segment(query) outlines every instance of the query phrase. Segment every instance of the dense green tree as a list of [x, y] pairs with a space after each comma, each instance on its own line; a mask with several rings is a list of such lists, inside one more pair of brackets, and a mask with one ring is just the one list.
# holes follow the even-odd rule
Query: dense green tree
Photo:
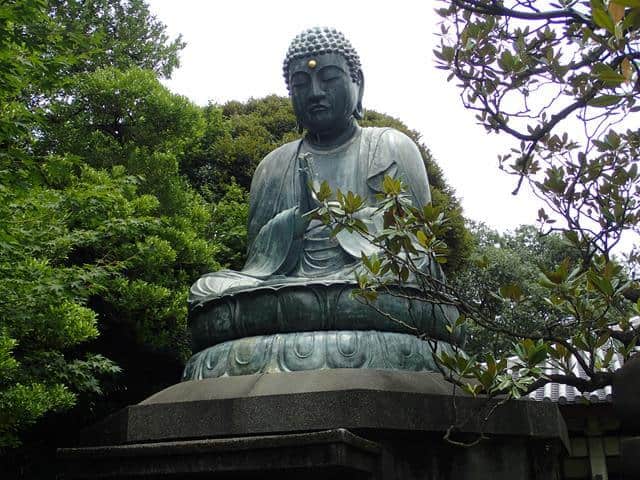
[[124, 165], [128, 174], [142, 176], [141, 188], [144, 193], [151, 192], [161, 197], [161, 209], [166, 213], [187, 211], [191, 198], [178, 172], [185, 148], [202, 134], [203, 121], [200, 109], [183, 97], [171, 93], [159, 83], [152, 72], [134, 68], [127, 70], [107, 68], [75, 76], [65, 90], [65, 95], [51, 104], [38, 148], [41, 153], [69, 153], [80, 156], [86, 163], [97, 168], [106, 168], [116, 165]]
[[148, 5], [142, 0], [48, 0], [49, 14], [57, 26], [61, 41], [74, 42], [74, 59], [62, 73], [66, 75], [83, 72], [90, 72], [103, 67], [113, 67], [125, 70], [133, 66], [152, 71], [163, 77], [170, 77], [171, 73], [179, 64], [179, 54], [185, 45], [180, 36], [172, 40], [167, 35], [165, 25], [150, 13]]
[[231, 183], [227, 188], [223, 197], [213, 205], [212, 218], [212, 230], [211, 237], [218, 247], [216, 260], [230, 269], [241, 270], [244, 264], [247, 245], [247, 230], [249, 207], [248, 200], [248, 192], [235, 183]]
[[[538, 281], [541, 269], [551, 271], [566, 259], [577, 260], [575, 251], [557, 234], [541, 235], [534, 226], [522, 226], [511, 232], [501, 233], [482, 224], [471, 224], [470, 231], [474, 241], [472, 253], [464, 269], [451, 280], [452, 286], [482, 308], [487, 316], [497, 319], [497, 325], [507, 330], [526, 336], [533, 332], [538, 332], [545, 327], [546, 318], [551, 314], [549, 306], [545, 299], [545, 291]], [[511, 350], [514, 336], [506, 335], [471, 324], [467, 328], [468, 339], [465, 349], [468, 354], [482, 354], [491, 352], [495, 355], [500, 355]], [[516, 308], [495, 294], [502, 288], [515, 285], [522, 289], [522, 295], [532, 299], [520, 308]]]
[[[176, 63], [180, 42], [167, 43], [163, 25], [150, 17], [144, 2], [52, 2], [23, 0], [0, 5], [0, 261], [0, 450], [19, 444], [27, 429], [39, 422], [63, 418], [65, 423], [30, 436], [26, 450], [13, 450], [12, 459], [25, 452], [37, 452], [55, 436], [68, 436], [89, 419], [86, 409], [65, 417], [46, 416], [78, 405], [91, 406], [94, 412], [106, 412], [104, 381], [123, 370], [109, 398], [113, 409], [178, 379], [183, 359], [190, 353], [185, 327], [187, 286], [202, 273], [217, 268], [215, 243], [210, 241], [211, 209], [180, 175], [178, 166], [187, 144], [200, 135], [203, 123], [200, 109], [162, 87], [151, 72], [140, 70], [141, 65], [167, 75]], [[30, 457], [16, 468], [38, 465]]]
[[[127, 70], [107, 68], [76, 75], [65, 89], [65, 95], [50, 104], [47, 120], [35, 149], [43, 154], [72, 156], [83, 164], [100, 170], [118, 171], [136, 179], [136, 194], [154, 201], [151, 223], [139, 222], [136, 229], [126, 223], [109, 225], [110, 239], [103, 238], [74, 250], [69, 257], [70, 264], [94, 264], [105, 257], [121, 265], [120, 273], [112, 277], [101, 294], [90, 299], [90, 306], [98, 313], [102, 337], [95, 342], [96, 348], [126, 368], [123, 380], [133, 398], [139, 392], [149, 393], [159, 386], [152, 381], [141, 388], [137, 375], [149, 368], [143, 364], [152, 360], [147, 355], [159, 355], [172, 365], [170, 374], [157, 374], [159, 384], [175, 381], [180, 364], [190, 353], [186, 333], [186, 292], [191, 282], [203, 273], [219, 267], [214, 260], [219, 247], [210, 237], [211, 209], [180, 174], [179, 167], [186, 146], [201, 135], [203, 120], [200, 109], [181, 96], [172, 94], [158, 82], [154, 74], [134, 67]], [[105, 223], [101, 212], [108, 206], [95, 203], [91, 196], [84, 196], [72, 204], [79, 212], [69, 219], [74, 227], [89, 231], [99, 230]], [[162, 365], [160, 357], [153, 357], [157, 368]]]
[[218, 200], [225, 192], [226, 186], [234, 179], [241, 188], [248, 192], [254, 170], [257, 165], [267, 154], [281, 145], [298, 137], [296, 123], [292, 108], [288, 99], [273, 95], [260, 99], [250, 99], [246, 103], [231, 101], [221, 106], [211, 105], [205, 107], [206, 129], [201, 141], [188, 156], [183, 166], [186, 175], [204, 192], [209, 192], [212, 200]]
[[[97, 374], [118, 372], [119, 368], [102, 356], [79, 348], [80, 344], [98, 337], [98, 315], [89, 305], [91, 296], [104, 294], [106, 286], [116, 277], [122, 265], [104, 258], [92, 263], [69, 261], [76, 251], [113, 235], [112, 226], [120, 222], [124, 228], [151, 221], [147, 216], [157, 202], [140, 197], [134, 204], [135, 179], [116, 172], [112, 175], [85, 169], [81, 172], [78, 163], [66, 158], [50, 157], [42, 164], [42, 171], [47, 183], [31, 185], [29, 190], [7, 189], [2, 192], [2, 216], [5, 220], [5, 239], [0, 255], [1, 330], [3, 341], [3, 389], [0, 393], [0, 446], [17, 444], [20, 430], [33, 423], [48, 411], [73, 406], [79, 394], [98, 394], [102, 392]], [[91, 222], [90, 226], [82, 227], [80, 222]], [[57, 188], [50, 188], [49, 182], [54, 183]], [[91, 206], [86, 198], [92, 198]]]
[[[57, 41], [44, 1], [28, 0], [19, 2], [6, 2], [0, 5], [0, 176], [0, 267], [2, 271], [0, 313], [0, 448], [18, 444], [20, 432], [48, 413], [70, 407], [79, 393], [99, 390], [94, 378], [101, 373], [115, 372], [116, 368], [112, 363], [100, 357], [73, 354], [73, 348], [98, 334], [94, 312], [86, 307], [86, 299], [96, 280], [107, 274], [102, 268], [78, 269], [61, 268], [58, 262], [65, 251], [65, 233], [57, 206], [60, 197], [43, 187], [44, 176], [37, 159], [31, 154], [32, 134], [39, 126], [41, 118], [24, 100], [24, 90], [37, 88], [44, 90], [57, 82], [52, 72], [63, 62], [70, 45]], [[55, 366], [56, 375], [46, 370]]]
[[1, 5], [0, 28], [0, 99], [3, 107], [0, 111], [0, 142], [3, 162], [9, 162], [10, 154], [16, 153], [28, 139], [32, 128], [37, 119], [22, 94], [28, 89], [45, 90], [56, 84], [57, 80], [53, 72], [61, 65], [65, 63], [66, 56], [70, 50], [70, 45], [59, 42], [54, 24], [46, 14], [46, 4], [44, 0], [6, 1]]

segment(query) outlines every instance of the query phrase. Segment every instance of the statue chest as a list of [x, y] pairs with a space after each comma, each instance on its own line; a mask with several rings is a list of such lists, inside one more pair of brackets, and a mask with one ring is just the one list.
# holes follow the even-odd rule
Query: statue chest
[[366, 180], [367, 174], [366, 169], [367, 159], [361, 158], [360, 151], [360, 135], [346, 145], [332, 150], [326, 151], [303, 147], [303, 152], [311, 154], [312, 174], [314, 178], [314, 183], [320, 184], [326, 180], [334, 192], [338, 188], [345, 193], [349, 191], [364, 194], [366, 190]]

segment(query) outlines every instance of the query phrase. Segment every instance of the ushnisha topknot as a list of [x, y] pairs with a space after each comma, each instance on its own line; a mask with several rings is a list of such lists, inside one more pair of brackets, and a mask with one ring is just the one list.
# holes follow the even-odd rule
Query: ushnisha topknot
[[342, 55], [346, 60], [349, 67], [351, 78], [355, 84], [359, 84], [361, 80], [361, 65], [359, 56], [351, 44], [342, 33], [333, 28], [325, 27], [315, 27], [304, 31], [296, 36], [292, 41], [286, 55], [283, 66], [283, 72], [288, 90], [290, 90], [289, 77], [289, 67], [292, 60], [317, 55], [329, 53], [337, 53]]

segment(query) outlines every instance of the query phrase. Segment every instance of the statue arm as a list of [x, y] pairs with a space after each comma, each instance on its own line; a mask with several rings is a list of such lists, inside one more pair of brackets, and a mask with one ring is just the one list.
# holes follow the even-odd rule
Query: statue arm
[[[407, 187], [407, 191], [410, 195], [414, 206], [423, 206], [431, 202], [431, 194], [425, 165], [421, 154], [416, 144], [406, 135], [390, 128], [381, 136], [378, 147], [379, 159], [390, 158], [394, 160], [386, 169], [384, 163], [377, 163], [380, 167], [377, 180], [381, 182], [386, 174], [400, 178]], [[439, 264], [428, 256], [424, 256], [421, 260], [417, 261], [420, 269], [428, 273], [434, 278], [444, 282], [445, 277]]]
[[[414, 205], [421, 206], [429, 203], [431, 198], [426, 170], [422, 157], [418, 148], [411, 139], [397, 130], [387, 129], [381, 132], [372, 148], [371, 158], [367, 182], [369, 189], [373, 194], [382, 192], [382, 183], [386, 175], [401, 179], [405, 185]], [[358, 234], [350, 234], [344, 230], [338, 234], [338, 239], [342, 247], [351, 255], [358, 258], [362, 251], [369, 256], [377, 250], [367, 241]], [[383, 229], [382, 212], [377, 212], [375, 207], [367, 207], [358, 214], [365, 223], [370, 233], [377, 233]], [[425, 258], [420, 262], [422, 268], [429, 271], [435, 278], [440, 278], [442, 274], [437, 264]]]
[[271, 153], [258, 165], [251, 184], [248, 232], [248, 243], [247, 260], [243, 269], [243, 273], [259, 278], [265, 278], [278, 273], [285, 274], [290, 270], [292, 259], [302, 237], [307, 220], [302, 217], [298, 189], [297, 169], [295, 163], [296, 144], [288, 144]]

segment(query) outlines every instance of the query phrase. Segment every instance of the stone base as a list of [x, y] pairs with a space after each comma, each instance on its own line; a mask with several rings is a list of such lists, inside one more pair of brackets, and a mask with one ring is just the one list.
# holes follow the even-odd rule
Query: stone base
[[[86, 432], [79, 446], [59, 451], [65, 466], [64, 479], [112, 478], [116, 479], [199, 478], [204, 474], [216, 474], [214, 478], [265, 478], [278, 477], [409, 479], [556, 479], [559, 454], [568, 443], [566, 427], [555, 404], [516, 400], [495, 408], [495, 403], [453, 393], [451, 386], [435, 373], [348, 369], [328, 370], [229, 377], [186, 382], [172, 386], [139, 404], [122, 410]], [[442, 439], [446, 431], [455, 442], [472, 442], [481, 436], [486, 437], [475, 446], [463, 447]]]
[[170, 442], [67, 449], [62, 452], [68, 467], [64, 478], [163, 478], [168, 477], [195, 478], [205, 474], [215, 474], [215, 478], [268, 478], [272, 477], [298, 479], [302, 474], [308, 479], [345, 478], [370, 478], [378, 470], [381, 449], [379, 445], [356, 436], [343, 429], [329, 431], [297, 434]]

